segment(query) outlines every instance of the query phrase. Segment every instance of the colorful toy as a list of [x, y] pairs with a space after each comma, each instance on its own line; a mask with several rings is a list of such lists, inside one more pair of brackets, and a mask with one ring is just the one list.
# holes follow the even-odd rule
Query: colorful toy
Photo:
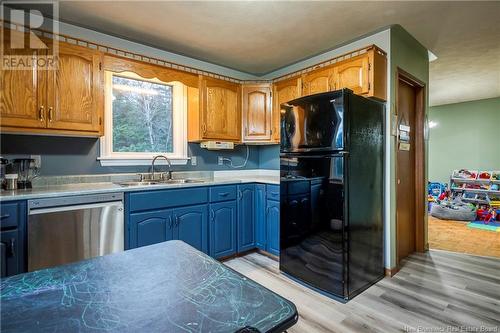
[[466, 170], [468, 169], [462, 169], [458, 171], [456, 171], [454, 172], [453, 177], [457, 178], [468, 179], [477, 179], [477, 172]]
[[489, 180], [491, 178], [491, 174], [487, 172], [481, 172], [480, 174], [479, 172], [478, 179], [482, 179]]
[[428, 195], [432, 196], [435, 200], [439, 198], [441, 195], [441, 194], [445, 192], [447, 187], [447, 184], [438, 182], [428, 182]]
[[479, 221], [483, 221], [486, 225], [487, 224], [490, 222], [494, 222], [496, 219], [498, 213], [496, 209], [491, 208], [489, 209], [478, 209], [477, 212], [477, 217]]

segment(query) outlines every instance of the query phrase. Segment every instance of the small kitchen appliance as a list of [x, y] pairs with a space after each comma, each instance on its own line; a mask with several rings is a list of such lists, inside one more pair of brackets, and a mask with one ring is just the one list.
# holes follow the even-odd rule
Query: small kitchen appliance
[[18, 181], [17, 185], [18, 189], [28, 189], [32, 188], [32, 182], [33, 178], [37, 177], [39, 173], [39, 168], [36, 167], [34, 159], [26, 158], [21, 158], [19, 159], [14, 159], [12, 163], [13, 167], [13, 171], [18, 174]]

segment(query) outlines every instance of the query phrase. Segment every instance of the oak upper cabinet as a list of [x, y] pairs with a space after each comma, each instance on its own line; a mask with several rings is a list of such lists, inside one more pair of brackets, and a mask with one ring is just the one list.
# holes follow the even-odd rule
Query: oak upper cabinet
[[301, 96], [301, 78], [291, 78], [293, 79], [288, 79], [274, 83], [273, 88], [273, 104], [272, 121], [273, 125], [272, 132], [272, 139], [275, 143], [280, 141], [280, 120], [281, 110], [280, 105], [287, 102], [292, 100]]
[[241, 102], [240, 98], [241, 90], [239, 84], [217, 79], [202, 76], [200, 79], [200, 107], [198, 111], [192, 103], [196, 103], [196, 99], [192, 99], [188, 119], [189, 124], [188, 129], [188, 141], [214, 140], [241, 141]]
[[[30, 68], [25, 70], [14, 69], [14, 70], [1, 69], [0, 82], [0, 121], [3, 131], [7, 128], [17, 128], [21, 127], [30, 128], [44, 128], [46, 124], [44, 116], [44, 99], [42, 87], [46, 84], [46, 71], [42, 70], [38, 70], [36, 66]], [[31, 56], [35, 57], [46, 54], [44, 50], [14, 49], [10, 49], [10, 36], [16, 38], [16, 34], [10, 34], [4, 34], [4, 41], [2, 59], [2, 64], [4, 60], [4, 56]], [[19, 38], [24, 38], [24, 34], [19, 33]]]
[[362, 95], [366, 97], [374, 97], [382, 100], [386, 100], [387, 78], [387, 66], [385, 53], [374, 45], [360, 51], [362, 53], [348, 59], [323, 67], [315, 69], [307, 73], [302, 76], [302, 96], [348, 88], [356, 94]]
[[309, 95], [331, 91], [336, 89], [335, 85], [336, 83], [335, 81], [334, 70], [332, 66], [329, 66], [324, 68], [320, 68], [304, 75], [302, 79], [302, 95]]
[[368, 75], [369, 69], [369, 61], [368, 56], [364, 55], [354, 59], [350, 59], [334, 67], [334, 69], [336, 84], [340, 89], [347, 88], [351, 90], [356, 94], [367, 94], [369, 91], [369, 79]]
[[271, 141], [272, 133], [272, 119], [271, 88], [270, 84], [260, 84], [256, 85], [242, 85], [242, 103], [243, 137], [243, 142], [267, 142]]
[[[57, 64], [55, 68], [43, 69], [35, 67], [24, 70], [2, 70], [1, 81], [1, 95], [0, 118], [2, 132], [14, 132], [48, 134], [98, 136], [102, 134], [103, 98], [102, 76], [100, 69], [101, 54], [95, 50], [60, 42], [57, 57]], [[46, 50], [32, 51], [29, 55], [43, 56], [52, 54], [52, 41], [44, 40], [50, 48]], [[28, 55], [28, 51], [16, 51], [15, 55]], [[4, 47], [5, 51], [9, 52], [10, 48]]]
[[103, 95], [102, 78], [100, 68], [100, 62], [101, 58], [98, 52], [90, 49], [61, 43], [59, 46], [58, 67], [57, 71], [50, 71], [48, 74], [47, 101], [48, 122], [47, 127], [53, 129], [69, 130], [95, 132], [99, 133], [102, 125], [103, 109]]
[[364, 53], [360, 55], [341, 62], [334, 66], [335, 85], [336, 89], [348, 88], [356, 94], [362, 95], [366, 97], [375, 97], [382, 100], [386, 100], [387, 78], [386, 56], [384, 52], [373, 45]]

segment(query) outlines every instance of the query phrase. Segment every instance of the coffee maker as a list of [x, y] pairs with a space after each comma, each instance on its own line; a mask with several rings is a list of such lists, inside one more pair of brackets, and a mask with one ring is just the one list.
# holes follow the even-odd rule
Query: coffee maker
[[18, 189], [28, 189], [32, 188], [32, 179], [38, 176], [40, 170], [36, 167], [34, 159], [26, 158], [21, 158], [19, 159], [14, 159], [12, 162], [13, 173], [14, 172], [18, 174], [18, 178], [17, 185]]

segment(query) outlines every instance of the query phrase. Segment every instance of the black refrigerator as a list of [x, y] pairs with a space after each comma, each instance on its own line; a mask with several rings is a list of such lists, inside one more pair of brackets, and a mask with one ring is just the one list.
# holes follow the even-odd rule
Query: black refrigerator
[[364, 290], [384, 276], [383, 241], [384, 107], [383, 103], [356, 95], [348, 89], [308, 96], [281, 105], [280, 190], [280, 270], [289, 276], [318, 291], [342, 301], [347, 301]]

